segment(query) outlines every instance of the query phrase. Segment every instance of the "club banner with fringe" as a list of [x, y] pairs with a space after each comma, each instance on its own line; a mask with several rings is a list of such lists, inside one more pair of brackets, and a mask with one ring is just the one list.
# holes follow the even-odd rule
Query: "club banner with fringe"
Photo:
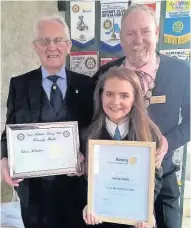
[[190, 42], [191, 38], [190, 27], [190, 17], [178, 17], [176, 18], [165, 18], [164, 23], [164, 43], [169, 44], [173, 44], [175, 45], [180, 44], [184, 44]]

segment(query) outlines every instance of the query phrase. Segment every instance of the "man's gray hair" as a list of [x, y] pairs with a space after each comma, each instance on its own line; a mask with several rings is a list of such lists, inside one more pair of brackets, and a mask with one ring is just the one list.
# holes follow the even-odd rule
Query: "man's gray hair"
[[35, 40], [38, 36], [39, 29], [38, 27], [42, 22], [47, 21], [54, 21], [59, 23], [63, 25], [65, 31], [66, 39], [69, 40], [70, 40], [70, 31], [68, 26], [64, 18], [59, 15], [53, 15], [51, 16], [47, 16], [43, 17], [39, 20], [36, 23], [33, 28], [34, 38]]
[[138, 12], [142, 11], [146, 12], [152, 16], [154, 21], [157, 27], [158, 23], [156, 17], [156, 15], [153, 9], [150, 7], [143, 4], [134, 4], [130, 6], [124, 13], [121, 20], [121, 26], [123, 22], [126, 17], [132, 12]]

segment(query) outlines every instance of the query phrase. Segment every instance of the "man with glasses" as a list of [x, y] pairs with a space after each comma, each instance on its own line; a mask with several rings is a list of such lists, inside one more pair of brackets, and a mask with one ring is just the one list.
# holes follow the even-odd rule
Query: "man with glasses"
[[[64, 20], [59, 16], [42, 18], [34, 27], [34, 37], [33, 46], [41, 61], [41, 66], [37, 69], [11, 79], [7, 107], [7, 119], [6, 124], [38, 123], [43, 122], [78, 121], [79, 128], [83, 128], [89, 124], [92, 118], [93, 102], [93, 94], [94, 86], [91, 79], [87, 76], [69, 71], [66, 67], [66, 57], [70, 52], [71, 46], [70, 35], [68, 27]], [[4, 131], [2, 135], [2, 153], [1, 166], [3, 179], [11, 186], [14, 186], [20, 198], [21, 212], [25, 228], [65, 228], [83, 228], [85, 225], [82, 218], [82, 211], [85, 204], [83, 192], [84, 184], [84, 180], [83, 176], [74, 176], [70, 177], [66, 175], [16, 180], [11, 179], [8, 166], [6, 133]]]

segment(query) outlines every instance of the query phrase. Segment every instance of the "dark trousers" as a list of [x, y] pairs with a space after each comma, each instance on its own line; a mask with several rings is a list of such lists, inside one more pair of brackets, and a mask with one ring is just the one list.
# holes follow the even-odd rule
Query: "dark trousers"
[[156, 216], [157, 228], [179, 228], [180, 220], [179, 202], [179, 198], [180, 194], [175, 171], [172, 172], [168, 174], [167, 174], [162, 177], [162, 188], [155, 202], [155, 212]]
[[[85, 193], [83, 177], [82, 178], [76, 177], [68, 177], [63, 175], [61, 176], [56, 176], [54, 180], [50, 180], [45, 178], [41, 178], [41, 181], [33, 180], [30, 190], [30, 199], [28, 205], [26, 206], [21, 202], [21, 212], [22, 218], [25, 228], [85, 228], [86, 226], [83, 220], [82, 215], [82, 211], [85, 204], [85, 198], [84, 200]], [[38, 186], [36, 185], [38, 182]]]

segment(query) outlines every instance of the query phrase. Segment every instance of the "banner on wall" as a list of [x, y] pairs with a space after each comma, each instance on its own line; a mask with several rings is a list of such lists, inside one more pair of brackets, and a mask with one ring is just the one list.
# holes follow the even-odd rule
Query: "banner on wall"
[[190, 27], [190, 17], [178, 17], [176, 18], [165, 18], [164, 23], [164, 43], [169, 44], [176, 44], [174, 45], [180, 44], [184, 44], [190, 42], [191, 38]]
[[106, 57], [100, 59], [100, 64], [101, 66], [109, 62], [111, 62], [119, 58], [110, 57], [106, 58]]
[[81, 2], [77, 1], [73, 2], [71, 0], [70, 5], [71, 33], [71, 37], [73, 44], [74, 45], [78, 47], [86, 47], [95, 41], [95, 2]]
[[177, 17], [189, 17], [190, 15], [190, 6], [191, 8], [190, 0], [166, 0], [166, 18]]
[[97, 72], [98, 68], [98, 52], [96, 51], [85, 51], [81, 52], [71, 52], [70, 55], [70, 70], [76, 72], [84, 74], [90, 76], [92, 76]]
[[190, 0], [167, 0], [166, 3], [166, 12], [164, 22], [164, 42], [165, 44], [178, 45], [189, 43], [191, 39], [190, 26], [190, 16], [191, 8], [190, 10], [191, 3], [190, 5]]
[[191, 51], [191, 50], [185, 49], [176, 49], [172, 50], [161, 50], [160, 53], [163, 54], [167, 55], [171, 57], [180, 59], [188, 61], [190, 61]]
[[105, 1], [101, 1], [101, 17], [100, 34], [101, 48], [103, 48], [107, 51], [111, 51], [115, 52], [121, 50], [120, 41], [120, 40], [121, 19], [124, 12], [128, 7], [128, 2], [122, 2], [106, 3], [102, 3]]
[[161, 6], [161, 2], [160, 0], [156, 1], [150, 0], [151, 1], [147, 0], [149, 1], [139, 0], [135, 0], [131, 2], [133, 3], [131, 4], [143, 4], [147, 6], [148, 6], [153, 9], [156, 15], [157, 23], [159, 26], [160, 22], [160, 16]]

